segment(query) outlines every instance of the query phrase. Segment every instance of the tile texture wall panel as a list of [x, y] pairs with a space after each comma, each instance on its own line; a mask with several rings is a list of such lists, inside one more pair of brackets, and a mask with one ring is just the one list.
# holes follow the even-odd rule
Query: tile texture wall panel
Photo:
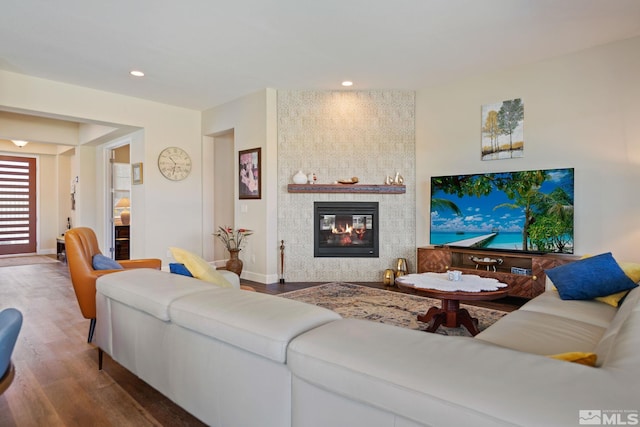
[[[325, 281], [382, 281], [383, 270], [395, 267], [397, 257], [407, 258], [410, 270], [415, 272], [415, 211], [415, 96], [413, 91], [386, 90], [364, 91], [302, 91], [284, 90], [278, 92], [278, 233], [285, 244], [285, 279], [290, 282]], [[380, 258], [313, 258], [313, 201], [379, 201]], [[386, 176], [398, 172], [405, 178], [406, 194], [361, 194], [287, 193], [287, 187], [298, 170], [316, 174], [319, 183], [328, 183], [357, 176], [362, 184], [383, 184]]]

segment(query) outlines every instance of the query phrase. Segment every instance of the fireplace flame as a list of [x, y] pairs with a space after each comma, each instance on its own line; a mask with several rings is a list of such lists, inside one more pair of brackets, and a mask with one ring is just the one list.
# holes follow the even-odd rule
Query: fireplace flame
[[336, 235], [339, 240], [339, 244], [343, 246], [352, 244], [354, 242], [351, 235], [356, 234], [358, 240], [362, 241], [367, 231], [365, 227], [355, 228], [351, 225], [338, 225], [337, 227], [333, 226], [331, 231], [333, 235]]
[[332, 233], [335, 234], [350, 234], [353, 230], [352, 226], [350, 225], [345, 226], [343, 225], [339, 225], [336, 229], [335, 225], [332, 229]]

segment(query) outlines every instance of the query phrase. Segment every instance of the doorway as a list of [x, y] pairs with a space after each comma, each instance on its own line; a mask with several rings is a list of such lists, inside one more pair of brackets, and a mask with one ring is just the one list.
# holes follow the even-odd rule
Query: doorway
[[[232, 130], [214, 136], [214, 184], [213, 188], [214, 200], [213, 206], [214, 230], [217, 231], [219, 226], [227, 226], [234, 227], [235, 209], [235, 180], [228, 177], [235, 177], [235, 154], [234, 131]], [[225, 246], [216, 237], [214, 247], [214, 260], [222, 260], [228, 258], [228, 253]]]
[[110, 219], [111, 240], [110, 252], [114, 260], [125, 260], [130, 259], [130, 235], [131, 203], [131, 176], [130, 153], [130, 145], [126, 144], [112, 149], [110, 159], [111, 168], [110, 191], [111, 196], [110, 201], [108, 218]]
[[37, 248], [36, 231], [36, 158], [6, 156], [2, 155], [0, 159], [0, 255], [35, 253]]

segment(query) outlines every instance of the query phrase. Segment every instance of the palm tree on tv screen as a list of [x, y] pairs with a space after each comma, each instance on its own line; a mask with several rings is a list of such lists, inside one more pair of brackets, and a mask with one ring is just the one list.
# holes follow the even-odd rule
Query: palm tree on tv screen
[[529, 237], [532, 244], [537, 250], [557, 252], [566, 252], [568, 247], [572, 244], [573, 228], [574, 218], [573, 201], [565, 190], [561, 188], [556, 188], [548, 195], [544, 197], [543, 204], [535, 222], [529, 226]]

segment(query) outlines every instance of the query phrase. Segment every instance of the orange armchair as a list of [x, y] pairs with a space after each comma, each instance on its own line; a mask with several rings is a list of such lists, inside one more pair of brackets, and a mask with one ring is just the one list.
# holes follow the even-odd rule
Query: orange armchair
[[[123, 270], [94, 270], [92, 264], [94, 255], [101, 254], [95, 233], [91, 228], [83, 227], [78, 227], [68, 230], [65, 234], [65, 246], [67, 261], [72, 282], [82, 315], [86, 318], [91, 320], [89, 329], [88, 342], [92, 342], [96, 319], [96, 281], [99, 276]], [[162, 264], [161, 259], [138, 259], [117, 261], [124, 269], [139, 268], [149, 268], [160, 269]]]

